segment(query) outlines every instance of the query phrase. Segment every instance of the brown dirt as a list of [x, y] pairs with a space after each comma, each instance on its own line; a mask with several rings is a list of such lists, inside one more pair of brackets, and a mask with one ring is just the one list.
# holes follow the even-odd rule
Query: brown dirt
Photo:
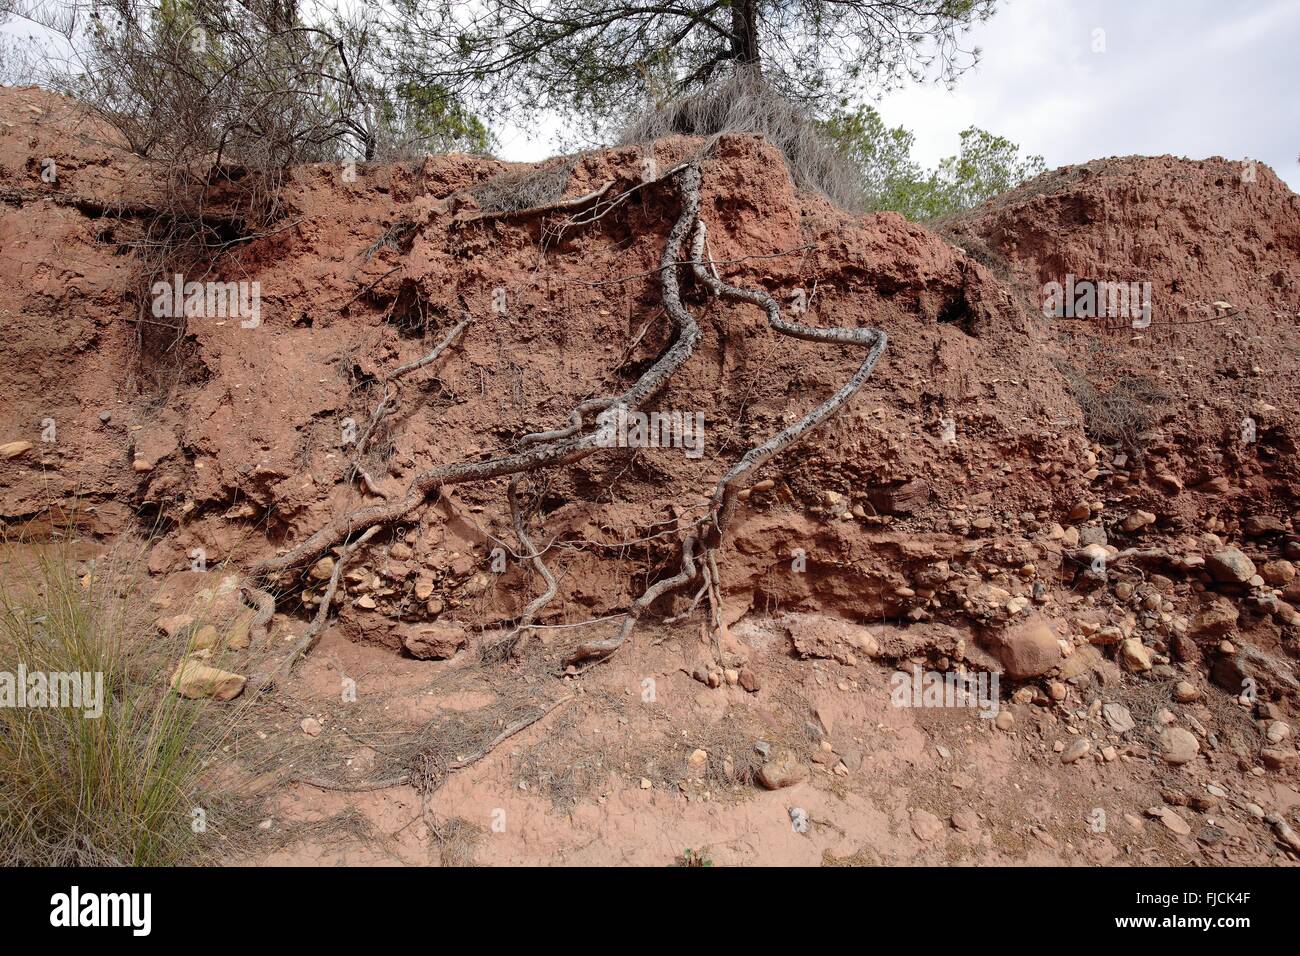
[[[262, 705], [254, 777], [306, 755], [320, 773], [361, 781], [408, 767], [454, 712], [482, 717], [469, 738], [519, 709], [572, 692], [577, 698], [423, 798], [408, 785], [358, 795], [294, 784], [273, 789], [273, 831], [359, 812], [370, 825], [341, 843], [310, 828], [258, 858], [301, 862], [668, 863], [690, 846], [720, 862], [1191, 863], [1293, 862], [1247, 803], [1297, 819], [1297, 772], [1260, 763], [1264, 722], [1209, 680], [1210, 672], [1257, 679], [1263, 700], [1294, 723], [1297, 643], [1294, 587], [1222, 589], [1192, 560], [1234, 543], [1257, 563], [1300, 555], [1296, 438], [1300, 424], [1300, 204], [1265, 166], [1249, 185], [1228, 161], [1125, 158], [1057, 170], [932, 232], [890, 213], [856, 218], [794, 188], [773, 148], [752, 137], [730, 136], [703, 162], [703, 216], [724, 279], [790, 301], [803, 290], [812, 323], [885, 328], [891, 345], [875, 374], [839, 419], [757, 475], [775, 484], [743, 501], [721, 558], [726, 622], [761, 689], [709, 688], [689, 673], [714, 658], [702, 613], [669, 628], [646, 627], [614, 660], [576, 679], [555, 676], [565, 648], [611, 632], [612, 622], [544, 630], [520, 662], [480, 664], [476, 649], [542, 589], [517, 560], [495, 575], [490, 550], [513, 542], [503, 480], [451, 489], [410, 523], [381, 535], [351, 564], [336, 621], [291, 684]], [[625, 388], [669, 343], [654, 271], [678, 203], [670, 185], [643, 190], [598, 223], [547, 236], [536, 217], [473, 222], [472, 188], [510, 167], [467, 155], [361, 169], [352, 184], [332, 165], [294, 169], [283, 221], [262, 236], [236, 236], [212, 277], [260, 282], [262, 325], [193, 317], [176, 349], [142, 358], [135, 343], [142, 302], [134, 247], [158, 193], [146, 170], [70, 104], [34, 89], [0, 89], [1, 443], [28, 440], [33, 448], [0, 464], [0, 512], [11, 540], [69, 530], [100, 542], [154, 535], [149, 563], [162, 591], [180, 587], [196, 547], [212, 567], [248, 568], [364, 500], [345, 476], [344, 419], [367, 420], [380, 376], [427, 352], [466, 312], [475, 319], [455, 348], [409, 380], [369, 467], [383, 492], [397, 495], [422, 468], [504, 452], [523, 433], [557, 426], [580, 399]], [[575, 624], [616, 613], [677, 563], [673, 529], [702, 508], [718, 476], [746, 450], [831, 394], [860, 357], [774, 335], [757, 308], [717, 302], [689, 283], [685, 300], [704, 330], [700, 349], [657, 399], [658, 408], [704, 412], [708, 443], [698, 460], [671, 449], [609, 452], [539, 477], [543, 518], [533, 531], [561, 585], [539, 624]], [[967, 711], [892, 708], [888, 680], [896, 664], [996, 670], [1009, 626], [1036, 612], [1072, 652], [1057, 671], [1002, 686], [1017, 726], [1005, 734]], [[1143, 332], [1043, 319], [1040, 287], [1065, 275], [1153, 282], [1155, 321]], [[1201, 727], [1201, 757], [1179, 769], [1148, 753], [1155, 707], [1139, 731], [1113, 737], [1095, 709], [1181, 679], [1197, 685], [1205, 704], [1166, 704], [1180, 726]], [[286, 580], [268, 643], [231, 662], [247, 668], [304, 631], [317, 580]], [[812, 774], [795, 788], [767, 793], [744, 780], [757, 740], [793, 748]], [[579, 158], [565, 195], [640, 180], [641, 151], [621, 148]], [[1228, 794], [1214, 810], [1176, 809], [1194, 825], [1190, 837], [1128, 822], [1171, 790], [1201, 796], [1210, 782]], [[434, 621], [466, 630], [472, 645], [450, 662], [414, 661], [398, 653], [405, 630]], [[1088, 635], [1114, 622], [1158, 656], [1146, 676], [1124, 674]], [[1240, 609], [1231, 655], [1195, 632], [1195, 617], [1217, 592]], [[1148, 551], [1089, 581], [1075, 533]], [[978, 813], [978, 828], [921, 841], [912, 832], [911, 811]], [[1095, 398], [1123, 388], [1133, 447], [1103, 440], [1113, 408]], [[785, 616], [794, 611], [826, 631], [801, 657]], [[1052, 745], [1083, 734], [1095, 742], [1086, 759], [1063, 766]], [[679, 138], [655, 144], [663, 170], [702, 144]], [[339, 702], [340, 672], [358, 677], [358, 703]], [[305, 745], [299, 721], [318, 714], [328, 730]], [[697, 746], [710, 754], [700, 779], [684, 763]], [[1140, 509], [1156, 522], [1130, 533], [1120, 523]], [[1257, 421], [1257, 441], [1238, 439], [1243, 415]], [[56, 186], [38, 175], [45, 157], [60, 167]], [[808, 811], [807, 832], [791, 827], [790, 806]], [[1088, 828], [1095, 807], [1107, 812], [1105, 833]], [[49, 418], [58, 440], [39, 440]]]

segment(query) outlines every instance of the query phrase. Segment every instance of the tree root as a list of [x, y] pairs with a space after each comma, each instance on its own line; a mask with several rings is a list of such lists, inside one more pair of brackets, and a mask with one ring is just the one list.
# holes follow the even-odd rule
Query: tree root
[[[356, 509], [339, 517], [284, 554], [260, 562], [251, 572], [255, 578], [263, 579], [306, 563], [358, 530], [375, 525], [387, 525], [408, 516], [444, 487], [533, 471], [540, 468], [575, 463], [603, 447], [599, 431], [579, 435], [572, 426], [560, 440], [538, 441], [538, 447], [483, 461], [448, 464], [417, 474], [402, 499]], [[628, 390], [608, 404], [622, 403], [633, 409], [658, 392], [693, 353], [700, 339], [700, 328], [681, 302], [676, 268], [678, 252], [698, 214], [700, 173], [692, 164], [677, 170], [682, 182], [683, 208], [669, 235], [661, 261], [661, 281], [666, 310], [678, 329], [673, 345]]]
[[746, 453], [716, 484], [709, 513], [699, 519], [682, 544], [682, 568], [678, 574], [654, 585], [635, 601], [618, 633], [611, 639], [581, 643], [564, 662], [569, 669], [582, 662], [607, 660], [628, 638], [648, 604], [691, 583], [697, 575], [694, 558], [695, 549], [702, 548], [701, 563], [705, 569], [705, 586], [712, 606], [718, 640], [718, 652], [721, 656], [724, 622], [721, 603], [721, 584], [715, 557], [735, 508], [736, 496], [747, 477], [778, 454], [809, 435], [843, 407], [871, 374], [888, 344], [884, 331], [871, 328], [847, 329], [816, 327], [783, 320], [777, 300], [763, 291], [742, 289], [725, 283], [718, 276], [711, 259], [706, 253], [707, 227], [701, 219], [694, 226], [690, 259], [695, 276], [717, 297], [757, 304], [765, 310], [770, 327], [783, 334], [809, 341], [855, 344], [868, 348], [868, 355], [849, 381], [834, 394], [795, 423]]
[[338, 588], [345, 565], [354, 552], [368, 541], [381, 529], [376, 525], [371, 527], [355, 540], [346, 545], [340, 553], [313, 619], [307, 630], [272, 674], [266, 675], [256, 675], [248, 681], [255, 691], [263, 691], [289, 678], [298, 660], [310, 653], [324, 627], [332, 601]]
[[361, 461], [375, 432], [384, 419], [394, 411], [396, 394], [389, 389], [404, 376], [436, 361], [455, 341], [471, 322], [473, 317], [467, 316], [428, 354], [414, 361], [402, 365], [385, 376], [381, 383], [383, 393], [361, 435], [357, 438], [354, 456], [347, 478], [348, 482], [360, 477], [369, 492], [385, 497], [378, 489], [368, 473], [362, 468]]
[[[565, 427], [521, 437], [514, 453], [483, 461], [443, 465], [416, 475], [401, 500], [357, 509], [341, 516], [287, 552], [258, 564], [252, 573], [260, 579], [302, 565], [361, 528], [369, 528], [363, 539], [381, 527], [408, 516], [445, 486], [511, 475], [509, 493], [516, 535], [524, 553], [547, 584], [547, 590], [527, 606], [510, 640], [528, 631], [536, 614], [556, 595], [556, 583], [528, 536], [517, 495], [519, 475], [543, 468], [574, 463], [604, 447], [600, 432], [584, 432], [587, 416], [622, 404], [632, 411], [659, 391], [693, 353], [702, 335], [697, 322], [682, 303], [678, 266], [689, 263], [696, 279], [717, 298], [749, 303], [764, 309], [770, 328], [781, 334], [808, 341], [860, 346], [869, 350], [860, 367], [840, 389], [793, 424], [746, 452], [717, 482], [706, 513], [689, 525], [682, 541], [679, 572], [650, 586], [629, 608], [617, 633], [611, 638], [581, 643], [564, 661], [568, 674], [579, 664], [591, 666], [609, 658], [627, 641], [646, 610], [656, 601], [704, 576], [703, 594], [708, 595], [721, 654], [725, 622], [717, 557], [741, 486], [753, 472], [824, 424], [855, 395], [875, 368], [888, 343], [885, 333], [879, 329], [816, 327], [783, 319], [778, 301], [764, 291], [743, 289], [723, 282], [707, 249], [707, 227], [699, 218], [700, 172], [696, 162], [677, 167], [667, 175], [679, 177], [683, 205], [664, 246], [659, 269], [664, 308], [677, 330], [674, 342], [624, 394], [585, 400], [573, 409]], [[387, 413], [389, 381], [434, 359], [467, 323], [463, 322], [433, 354], [386, 377], [384, 397], [373, 415], [364, 441]], [[691, 238], [689, 259], [677, 259], [688, 234]], [[605, 189], [580, 200], [599, 200]], [[546, 211], [542, 206], [523, 214]], [[597, 209], [615, 201], [606, 199]]]

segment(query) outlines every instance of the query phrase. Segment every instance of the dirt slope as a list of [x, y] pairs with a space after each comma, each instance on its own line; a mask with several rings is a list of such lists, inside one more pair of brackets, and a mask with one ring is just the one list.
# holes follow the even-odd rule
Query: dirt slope
[[[637, 673], [674, 674], [706, 725], [735, 710], [787, 737], [818, 791], [875, 774], [823, 721], [809, 683], [839, 698], [851, 740], [871, 736], [873, 724], [903, 719], [911, 748], [934, 731], [889, 708], [885, 664], [999, 672], [1012, 731], [971, 720], [971, 751], [1043, 769], [1037, 781], [1055, 793], [1054, 773], [1107, 774], [1135, 801], [1216, 786], [1237, 825], [1209, 842], [1175, 832], [1153, 851], [1160, 860], [1276, 858], [1287, 850], [1246, 805], [1295, 814], [1295, 744], [1264, 736], [1296, 706], [1298, 507], [1300, 205], [1265, 166], [1246, 184], [1225, 160], [1117, 159], [1054, 171], [932, 233], [891, 213], [855, 218], [793, 188], [778, 153], [755, 137], [724, 137], [703, 163], [703, 217], [724, 279], [806, 305], [810, 323], [884, 328], [891, 346], [871, 380], [831, 426], [777, 460], [742, 504], [721, 565], [730, 662], [715, 662], [698, 620], [670, 632], [672, 654], [638, 646], [635, 661], [592, 674], [576, 727], [608, 725], [592, 694], [634, 692]], [[670, 344], [655, 271], [680, 200], [669, 182], [641, 190], [602, 220], [554, 235], [555, 217], [484, 217], [471, 191], [509, 167], [463, 155], [356, 171], [324, 165], [294, 169], [283, 219], [263, 236], [238, 236], [207, 278], [260, 284], [260, 325], [195, 316], [175, 350], [141, 367], [137, 319], [147, 308], [134, 255], [158, 192], [143, 168], [69, 104], [32, 89], [0, 89], [1, 442], [32, 443], [0, 464], [0, 506], [10, 537], [39, 537], [71, 521], [99, 538], [156, 533], [149, 566], [167, 589], [190, 588], [192, 554], [241, 568], [303, 539], [335, 513], [370, 499], [347, 480], [346, 422], [369, 419], [383, 374], [426, 353], [465, 315], [473, 320], [454, 349], [410, 379], [370, 466], [378, 491], [395, 497], [422, 468], [503, 453], [521, 434], [559, 426], [578, 400], [624, 388]], [[700, 349], [656, 401], [660, 409], [704, 414], [707, 441], [698, 459], [674, 449], [618, 450], [545, 475], [537, 528], [561, 590], [540, 621], [572, 625], [617, 612], [676, 564], [675, 526], [700, 510], [717, 478], [741, 455], [832, 393], [856, 368], [856, 354], [775, 336], [758, 308], [714, 301], [689, 282], [685, 299], [704, 331]], [[352, 568], [327, 647], [394, 663], [405, 639], [433, 622], [463, 636], [467, 648], [442, 667], [464, 679], [474, 650], [542, 588], [517, 560], [494, 566], [493, 548], [513, 545], [503, 480], [452, 489], [414, 521], [376, 539]], [[1041, 286], [1069, 275], [1154, 283], [1154, 323], [1142, 331], [1044, 319]], [[913, 860], [911, 808], [933, 804], [921, 749], [906, 759], [913, 799], [889, 796], [896, 825], [856, 826], [817, 852]], [[1044, 841], [1054, 810], [1008, 824], [1018, 836], [995, 859], [1066, 859], [1094, 780], [1072, 782], [1081, 810]], [[646, 155], [626, 148], [581, 156], [564, 189], [573, 198], [614, 182], [612, 194], [640, 182]], [[302, 630], [324, 575], [285, 578], [271, 644]], [[1161, 758], [1161, 711], [1200, 741], [1195, 762], [1175, 765]], [[564, 647], [609, 623], [545, 631], [539, 660], [553, 665]], [[747, 664], [759, 688], [706, 687], [719, 663]], [[1101, 705], [1142, 698], [1141, 727], [1117, 732]], [[702, 144], [680, 139], [656, 143], [654, 161], [666, 171]], [[631, 808], [643, 777], [675, 799], [675, 778], [627, 769]], [[1091, 740], [1085, 757], [1062, 765], [1055, 743]], [[1249, 677], [1266, 709], [1233, 700]], [[1115, 854], [1092, 839], [1084, 859], [1107, 863]], [[800, 736], [811, 719], [833, 751]], [[1190, 683], [1197, 700], [1174, 701], [1178, 681]], [[1226, 567], [1230, 544], [1254, 562]], [[45, 158], [60, 170], [56, 184], [40, 178]]]

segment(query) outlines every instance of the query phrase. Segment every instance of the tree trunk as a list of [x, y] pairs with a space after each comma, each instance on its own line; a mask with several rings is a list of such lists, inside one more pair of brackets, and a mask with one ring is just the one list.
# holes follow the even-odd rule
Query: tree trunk
[[733, 58], [741, 65], [758, 68], [760, 59], [757, 32], [757, 0], [731, 0], [732, 18], [731, 40]]

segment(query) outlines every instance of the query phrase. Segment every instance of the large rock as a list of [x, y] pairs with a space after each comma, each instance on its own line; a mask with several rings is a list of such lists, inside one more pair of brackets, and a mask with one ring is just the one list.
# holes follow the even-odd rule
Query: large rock
[[1221, 583], [1246, 584], [1256, 573], [1256, 565], [1242, 552], [1238, 548], [1230, 547], [1214, 553], [1206, 561], [1206, 568], [1215, 580]]
[[467, 644], [467, 636], [461, 628], [452, 625], [440, 624], [431, 624], [415, 628], [403, 636], [402, 645], [407, 652], [418, 659], [447, 659], [452, 657]]
[[241, 693], [246, 683], [246, 677], [210, 666], [192, 658], [186, 658], [178, 666], [172, 677], [171, 686], [181, 696], [192, 699], [209, 698], [220, 701], [230, 701]]
[[1005, 629], [993, 640], [1007, 675], [1013, 679], [1025, 679], [1039, 676], [1048, 672], [1061, 662], [1060, 644], [1047, 619], [1040, 614], [1034, 613], [1022, 623]]

